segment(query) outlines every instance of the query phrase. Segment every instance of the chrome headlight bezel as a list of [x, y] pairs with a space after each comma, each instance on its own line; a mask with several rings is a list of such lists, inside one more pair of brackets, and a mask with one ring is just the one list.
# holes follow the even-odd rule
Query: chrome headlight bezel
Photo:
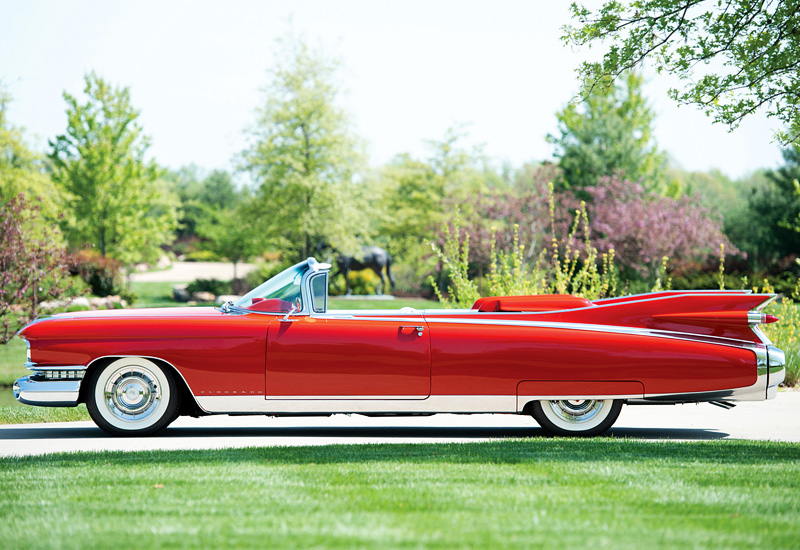
[[27, 363], [32, 363], [31, 346], [30, 341], [25, 338], [21, 336], [20, 335], [20, 339], [25, 343], [26, 347], [26, 359]]

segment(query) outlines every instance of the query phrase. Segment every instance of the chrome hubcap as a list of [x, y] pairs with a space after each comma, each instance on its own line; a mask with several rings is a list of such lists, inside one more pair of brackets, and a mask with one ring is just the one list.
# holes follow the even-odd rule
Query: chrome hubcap
[[104, 388], [105, 396], [105, 403], [109, 411], [119, 419], [131, 421], [140, 421], [151, 415], [157, 408], [161, 400], [161, 392], [155, 374], [143, 367], [137, 366], [135, 367], [124, 367], [114, 372], [109, 378]]
[[556, 401], [549, 401], [549, 405], [552, 410], [558, 417], [566, 422], [577, 424], [588, 422], [595, 418], [603, 408], [604, 402], [600, 400], [560, 400]]

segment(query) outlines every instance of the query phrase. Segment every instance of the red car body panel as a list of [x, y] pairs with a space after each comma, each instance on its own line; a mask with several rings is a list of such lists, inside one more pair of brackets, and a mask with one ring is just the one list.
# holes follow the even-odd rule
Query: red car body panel
[[366, 396], [381, 396], [405, 399], [423, 399], [431, 393], [431, 370], [429, 332], [422, 315], [408, 320], [373, 321], [369, 320], [303, 317], [291, 323], [277, 319], [270, 324], [268, 338], [266, 376], [267, 395], [273, 397], [299, 396], [318, 397], [352, 396], [356, 398]]
[[[661, 293], [653, 296], [589, 302], [572, 296], [543, 299], [544, 311], [516, 312], [507, 310], [536, 303], [536, 297], [483, 299], [472, 311], [429, 310], [425, 312], [338, 312], [294, 317], [262, 314], [229, 315], [213, 308], [173, 308], [63, 314], [33, 324], [22, 330], [39, 365], [88, 365], [100, 358], [132, 355], [159, 359], [175, 367], [194, 396], [261, 396], [265, 399], [424, 399], [430, 396], [492, 396], [596, 394], [638, 397], [718, 391], [752, 386], [757, 379], [756, 350], [766, 348], [748, 322], [748, 312], [771, 298], [767, 295], [732, 293]], [[545, 310], [566, 305], [573, 309]]]

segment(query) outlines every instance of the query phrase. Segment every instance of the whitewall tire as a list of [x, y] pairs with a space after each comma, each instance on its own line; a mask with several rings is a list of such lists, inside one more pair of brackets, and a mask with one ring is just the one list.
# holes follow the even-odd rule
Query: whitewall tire
[[169, 369], [163, 368], [151, 360], [140, 357], [124, 357], [96, 370], [89, 378], [86, 399], [87, 408], [92, 418], [99, 427], [110, 434], [119, 435], [144, 436], [154, 434], [169, 425], [178, 416], [180, 393], [174, 377]]
[[619, 416], [622, 405], [622, 400], [600, 400], [575, 399], [571, 400], [545, 400], [532, 402], [532, 415], [542, 428], [555, 435], [568, 436], [581, 436], [586, 437], [595, 436], [605, 432], [612, 426]]

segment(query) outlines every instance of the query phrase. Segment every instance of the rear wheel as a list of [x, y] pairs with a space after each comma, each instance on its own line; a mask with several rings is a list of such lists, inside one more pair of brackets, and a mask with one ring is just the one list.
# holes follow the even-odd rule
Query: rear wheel
[[153, 434], [165, 428], [178, 416], [180, 395], [174, 376], [170, 371], [145, 358], [137, 357], [126, 357], [118, 359], [94, 372], [90, 377], [86, 400], [87, 408], [94, 422], [103, 430], [113, 435], [144, 436]]
[[542, 428], [554, 435], [588, 437], [595, 436], [603, 433], [611, 427], [619, 416], [622, 406], [622, 400], [597, 400], [575, 399], [573, 400], [547, 400], [537, 401], [532, 404], [532, 415]]

